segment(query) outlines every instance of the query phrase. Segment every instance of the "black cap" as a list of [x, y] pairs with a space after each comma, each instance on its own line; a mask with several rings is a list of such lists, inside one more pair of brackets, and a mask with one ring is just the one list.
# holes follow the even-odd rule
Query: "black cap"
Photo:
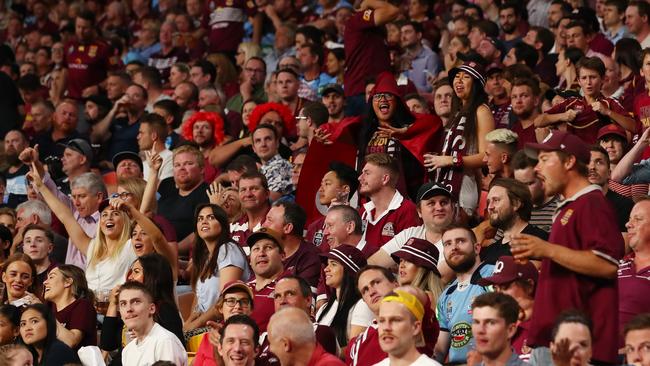
[[114, 169], [116, 169], [120, 162], [124, 160], [130, 160], [134, 161], [138, 164], [141, 171], [143, 171], [143, 164], [142, 160], [138, 154], [134, 152], [128, 151], [124, 151], [115, 155], [112, 160], [113, 165]]
[[78, 138], [76, 139], [72, 139], [66, 143], [61, 143], [58, 145], [68, 148], [77, 152], [87, 157], [88, 161], [93, 161], [93, 151], [90, 145], [87, 141], [83, 139]]
[[98, 106], [103, 108], [108, 111], [112, 108], [112, 104], [110, 100], [106, 96], [101, 94], [96, 94], [98, 95], [92, 95], [86, 98], [85, 99], [85, 103], [89, 101], [97, 105]]
[[439, 195], [443, 195], [454, 199], [452, 192], [451, 191], [435, 182], [429, 182], [422, 185], [418, 190], [416, 198], [416, 203], [418, 203], [423, 199], [427, 199], [431, 197]]
[[331, 92], [334, 92], [340, 95], [344, 95], [344, 91], [342, 86], [338, 84], [328, 84], [324, 86], [322, 90], [321, 95], [325, 96], [327, 94]]

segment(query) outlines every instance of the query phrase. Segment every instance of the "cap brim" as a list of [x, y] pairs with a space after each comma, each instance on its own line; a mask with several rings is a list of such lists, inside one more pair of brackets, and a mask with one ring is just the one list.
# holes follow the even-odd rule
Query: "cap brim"
[[435, 196], [442, 195], [448, 197], [453, 198], [453, 194], [447, 190], [444, 189], [439, 187], [432, 187], [432, 188], [426, 191], [418, 198], [418, 202], [424, 199], [427, 199]]
[[541, 151], [552, 151], [557, 150], [544, 143], [527, 143], [524, 148], [524, 151], [527, 156], [532, 159], [537, 160], [538, 160], [538, 153]]
[[253, 245], [258, 241], [262, 239], [268, 239], [274, 242], [283, 251], [283, 247], [281, 243], [273, 236], [265, 232], [257, 232], [252, 234], [247, 238], [246, 242], [249, 247]]
[[255, 299], [254, 298], [254, 295], [250, 287], [249, 287], [243, 283], [236, 283], [226, 288], [222, 291], [222, 296], [223, 298], [223, 294], [232, 292], [233, 289], [239, 289], [245, 292], [250, 296], [251, 300]]
[[431, 267], [429, 266], [423, 266], [419, 264], [416, 263], [422, 259], [418, 258], [411, 253], [408, 252], [403, 250], [399, 250], [391, 254], [391, 255], [394, 261], [399, 264], [399, 259], [403, 259], [415, 264], [418, 266], [426, 268], [433, 271], [440, 277], [442, 276], [436, 266]]
[[507, 283], [514, 281], [517, 278], [508, 278], [504, 276], [497, 275], [484, 278], [480, 278], [477, 282], [479, 285], [484, 286], [504, 284]]

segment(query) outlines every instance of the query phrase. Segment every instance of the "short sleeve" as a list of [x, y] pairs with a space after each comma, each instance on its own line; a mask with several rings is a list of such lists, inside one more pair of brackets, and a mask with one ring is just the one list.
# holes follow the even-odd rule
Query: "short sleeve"
[[234, 266], [240, 268], [245, 272], [247, 268], [247, 262], [245, 256], [238, 246], [238, 245], [232, 242], [229, 242], [222, 245], [219, 250], [217, 261], [217, 268], [220, 269], [230, 266]]
[[[447, 322], [446, 317], [444, 314], [446, 314], [446, 312], [444, 308], [446, 300], [445, 301], [445, 296], [440, 296], [438, 299], [436, 313], [437, 318], [439, 325], [441, 331], [449, 332], [449, 326]], [[443, 293], [447, 290], [446, 287], [443, 291]]]
[[70, 330], [75, 329], [79, 330], [83, 332], [85, 338], [88, 334], [88, 332], [93, 331], [96, 326], [96, 312], [93, 305], [85, 299], [80, 299], [78, 304], [74, 309], [74, 316], [70, 317], [70, 318], [66, 324], [65, 327]]
[[593, 215], [579, 215], [580, 220], [579, 225], [580, 228], [592, 228], [589, 230], [582, 230], [580, 233], [581, 240], [585, 243], [583, 250], [590, 250], [599, 257], [618, 265], [618, 260], [622, 258], [624, 254], [624, 243], [623, 238], [619, 230], [617, 221], [612, 219], [616, 217], [613, 209], [608, 204], [604, 195], [601, 199], [595, 200], [584, 200], [588, 202], [585, 212], [598, 212], [603, 214]]
[[359, 326], [366, 327], [370, 326], [375, 317], [373, 313], [363, 299], [360, 299], [354, 306], [350, 315], [350, 324], [355, 326]]
[[374, 9], [368, 9], [362, 12], [359, 12], [350, 17], [346, 25], [346, 34], [350, 28], [350, 30], [359, 29], [359, 30], [368, 28], [375, 27], [374, 16]]
[[401, 249], [411, 237], [420, 237], [415, 230], [418, 227], [410, 227], [412, 228], [407, 228], [403, 230], [398, 233], [391, 239], [385, 244], [380, 248], [390, 255], [391, 255]]
[[568, 99], [552, 107], [545, 112], [547, 114], [556, 114], [566, 112], [568, 103], [572, 101], [572, 99]]

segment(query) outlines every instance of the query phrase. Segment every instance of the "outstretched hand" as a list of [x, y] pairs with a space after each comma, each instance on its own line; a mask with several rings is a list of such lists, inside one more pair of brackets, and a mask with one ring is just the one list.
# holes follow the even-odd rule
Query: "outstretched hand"
[[213, 181], [209, 186], [206, 192], [208, 196], [210, 204], [215, 204], [221, 206], [223, 203], [222, 195], [225, 190], [225, 188], [219, 183], [215, 181]]
[[35, 162], [39, 161], [39, 157], [38, 144], [33, 147], [28, 147], [23, 150], [19, 155], [19, 160], [24, 163], [24, 164], [29, 165]]
[[40, 174], [36, 166], [36, 162], [32, 162], [30, 171], [26, 174], [27, 179], [31, 181], [35, 188], [38, 189], [42, 188], [44, 184], [43, 182], [43, 178]]

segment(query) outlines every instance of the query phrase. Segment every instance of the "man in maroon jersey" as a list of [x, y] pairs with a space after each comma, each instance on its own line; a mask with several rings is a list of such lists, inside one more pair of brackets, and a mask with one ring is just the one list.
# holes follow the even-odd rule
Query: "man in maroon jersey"
[[596, 142], [599, 129], [603, 126], [612, 123], [617, 123], [627, 130], [634, 133], [636, 128], [636, 123], [623, 108], [617, 100], [603, 96], [601, 92], [602, 81], [606, 70], [603, 62], [598, 57], [582, 58], [577, 65], [578, 79], [583, 97], [572, 97], [546, 111], [536, 122], [536, 127], [544, 127], [564, 123], [568, 123], [568, 130], [589, 144]]
[[400, 194], [396, 188], [399, 177], [399, 170], [397, 161], [388, 154], [380, 153], [367, 155], [365, 165], [359, 178], [359, 193], [370, 199], [363, 206], [362, 215], [365, 225], [365, 231], [362, 241], [356, 246], [368, 257], [397, 234], [407, 228], [421, 225], [421, 221], [418, 216], [415, 204]]
[[548, 346], [554, 321], [561, 312], [567, 309], [577, 309], [586, 313], [594, 323], [593, 334], [597, 335], [594, 341], [593, 360], [613, 364], [617, 362], [618, 307], [616, 274], [619, 259], [624, 255], [624, 242], [614, 219], [615, 214], [598, 186], [589, 184], [587, 165], [590, 159], [590, 148], [574, 134], [555, 130], [542, 144], [527, 144], [525, 151], [539, 160], [536, 170], [542, 181], [547, 195], [560, 194], [566, 199], [558, 206], [548, 242], [530, 235], [514, 234], [511, 240], [511, 250], [516, 260], [523, 261], [533, 258], [542, 260], [541, 272], [539, 278], [530, 330], [530, 344], [536, 346]]
[[83, 11], [76, 17], [75, 24], [75, 31], [76, 39], [68, 43], [65, 47], [66, 54], [65, 61], [68, 69], [67, 86], [67, 96], [74, 99], [79, 100], [83, 97], [98, 93], [98, 85], [106, 79], [107, 71], [116, 68], [119, 64], [119, 60], [114, 51], [109, 45], [96, 37], [95, 32], [95, 17], [93, 13], [87, 11]]
[[517, 120], [510, 129], [518, 135], [517, 144], [517, 149], [522, 150], [526, 143], [533, 143], [538, 142], [537, 136], [544, 134], [546, 129], [535, 127], [534, 122], [539, 117], [540, 92], [539, 83], [533, 79], [526, 78], [522, 78], [514, 80], [511, 92], [512, 115], [513, 113]]
[[344, 42], [346, 66], [344, 78], [346, 82], [345, 93], [347, 100], [346, 115], [359, 115], [365, 103], [364, 94], [365, 80], [368, 75], [376, 75], [384, 71], [390, 71], [390, 61], [386, 41], [386, 33], [383, 26], [395, 20], [399, 14], [400, 9], [383, 0], [364, 0], [355, 14], [351, 16], [345, 25]]
[[264, 175], [256, 171], [243, 173], [239, 180], [239, 198], [241, 202], [243, 213], [242, 217], [237, 221], [230, 224], [230, 231], [232, 239], [244, 247], [248, 236], [253, 232], [261, 228], [263, 223], [270, 208], [268, 184]]
[[244, 36], [244, 24], [247, 20], [247, 18], [255, 15], [257, 8], [253, 0], [210, 0], [205, 2], [205, 8], [202, 23], [202, 27], [208, 30], [209, 48], [209, 53], [214, 53], [218, 52], [228, 54], [233, 57]]

